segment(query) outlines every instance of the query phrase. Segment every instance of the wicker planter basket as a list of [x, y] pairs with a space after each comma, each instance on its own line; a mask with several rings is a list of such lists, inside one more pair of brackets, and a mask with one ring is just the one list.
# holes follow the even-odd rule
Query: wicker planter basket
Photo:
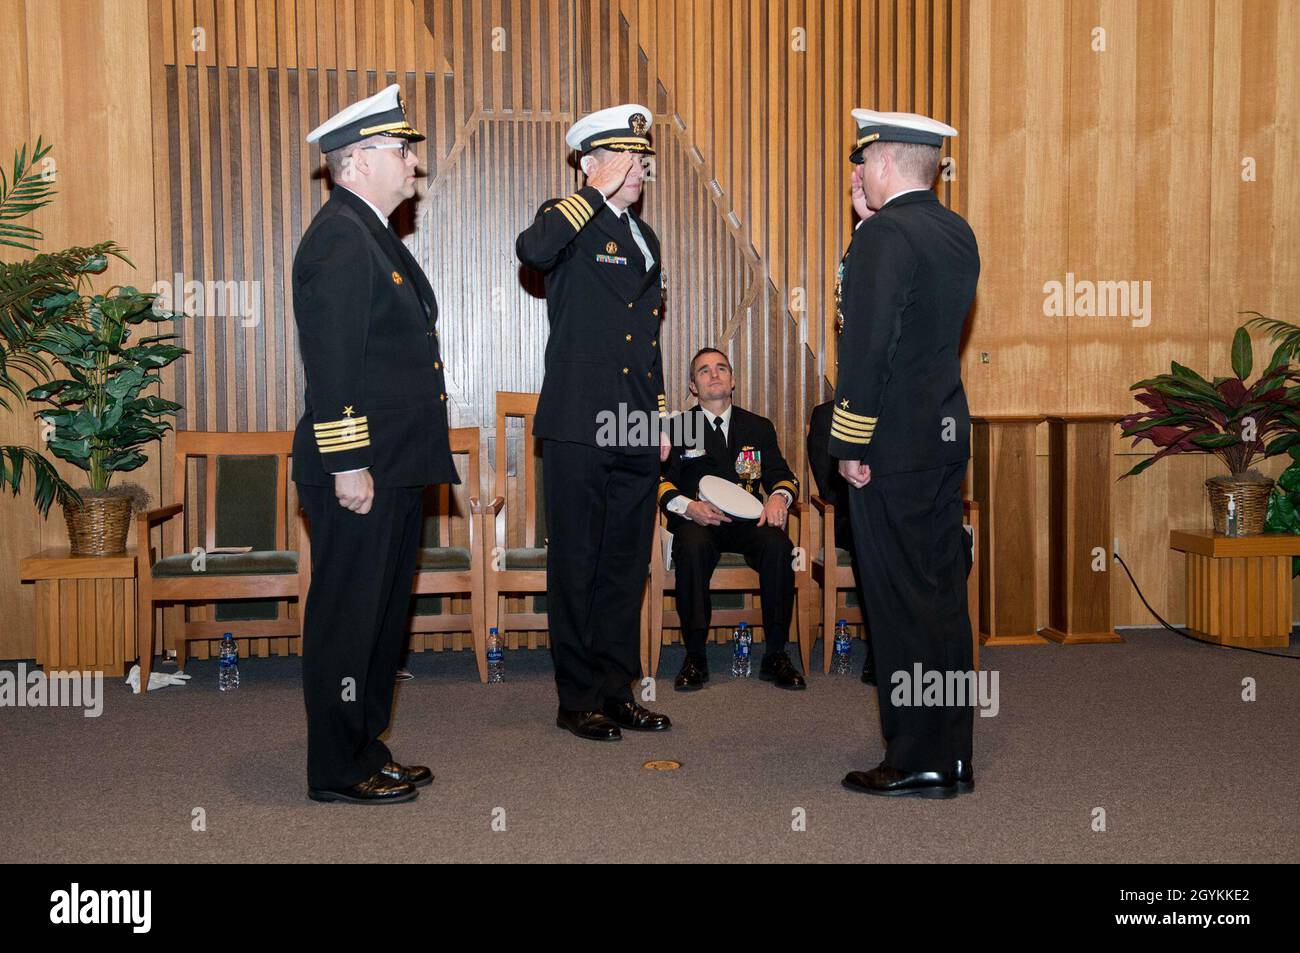
[[133, 501], [130, 495], [108, 496], [96, 496], [82, 495], [82, 506], [64, 505], [64, 511], [72, 554], [90, 556], [118, 555], [125, 552]]
[[1276, 481], [1260, 476], [1250, 480], [1229, 476], [1219, 476], [1207, 480], [1205, 485], [1209, 496], [1214, 533], [1226, 535], [1229, 494], [1235, 499], [1239, 536], [1259, 535], [1263, 533], [1269, 498]]

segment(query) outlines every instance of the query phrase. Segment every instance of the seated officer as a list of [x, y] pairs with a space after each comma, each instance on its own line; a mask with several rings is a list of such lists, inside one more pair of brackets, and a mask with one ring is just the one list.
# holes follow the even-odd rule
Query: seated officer
[[[733, 374], [725, 353], [705, 347], [691, 361], [690, 391], [700, 402], [686, 413], [702, 415], [702, 420], [687, 422], [684, 433], [704, 436], [697, 446], [673, 446], [660, 481], [659, 503], [667, 515], [667, 529], [674, 534], [672, 552], [676, 570], [676, 599], [688, 655], [674, 683], [678, 691], [698, 690], [708, 678], [705, 645], [711, 617], [710, 580], [722, 552], [740, 553], [759, 576], [766, 651], [760, 667], [760, 677], [787, 689], [805, 689], [805, 681], [785, 652], [794, 598], [793, 547], [786, 530], [788, 508], [798, 495], [798, 482], [781, 454], [772, 422], [732, 405]], [[763, 512], [757, 521], [731, 517], [710, 503], [697, 499], [700, 478], [711, 474], [742, 486], [760, 499], [759, 488], [767, 494]], [[744, 478], [738, 473], [737, 463], [744, 458], [756, 470]]]

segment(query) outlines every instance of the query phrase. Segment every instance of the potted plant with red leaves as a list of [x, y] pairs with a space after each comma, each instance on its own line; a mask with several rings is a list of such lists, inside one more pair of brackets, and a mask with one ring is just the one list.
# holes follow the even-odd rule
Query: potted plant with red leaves
[[1280, 346], [1254, 384], [1247, 383], [1253, 368], [1253, 348], [1246, 326], [1238, 328], [1232, 341], [1231, 364], [1233, 375], [1210, 380], [1173, 361], [1169, 373], [1135, 383], [1130, 389], [1144, 409], [1126, 416], [1119, 422], [1123, 435], [1134, 437], [1134, 446], [1146, 441], [1158, 448], [1153, 455], [1134, 466], [1122, 478], [1137, 475], [1167, 456], [1190, 453], [1208, 453], [1220, 457], [1229, 473], [1206, 480], [1215, 532], [1229, 532], [1229, 509], [1234, 513], [1237, 535], [1261, 534], [1274, 481], [1250, 466], [1257, 457], [1284, 453], [1300, 443], [1300, 377], [1288, 362], [1290, 351]]

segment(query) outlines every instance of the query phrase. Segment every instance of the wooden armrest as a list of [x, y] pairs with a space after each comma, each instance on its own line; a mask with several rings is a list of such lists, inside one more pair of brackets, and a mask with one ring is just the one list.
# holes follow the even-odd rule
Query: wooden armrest
[[485, 513], [490, 512], [494, 516], [498, 515], [501, 511], [505, 503], [505, 496], [498, 496], [488, 502], [479, 504], [479, 511]]
[[185, 504], [177, 503], [171, 505], [140, 513], [136, 517], [137, 523], [150, 527], [158, 523], [164, 522], [177, 514], [182, 512]]
[[810, 497], [811, 504], [823, 515], [834, 510], [834, 506], [826, 501], [818, 495], [815, 494]]

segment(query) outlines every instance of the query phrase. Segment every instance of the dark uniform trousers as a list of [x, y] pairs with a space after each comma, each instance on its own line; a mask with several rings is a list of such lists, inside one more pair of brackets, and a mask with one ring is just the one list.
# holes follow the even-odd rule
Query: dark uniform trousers
[[421, 487], [376, 487], [370, 512], [361, 516], [339, 505], [332, 487], [298, 484], [300, 501], [311, 523], [312, 581], [305, 608], [303, 662], [304, 693], [308, 718], [308, 781], [311, 788], [343, 788], [367, 779], [393, 757], [379, 736], [389, 727], [399, 658], [407, 641], [406, 624], [420, 535], [423, 491]]
[[895, 704], [893, 673], [906, 671], [910, 685], [917, 662], [924, 672], [968, 672], [973, 669], [972, 636], [967, 607], [966, 579], [970, 566], [970, 549], [962, 521], [961, 485], [967, 464], [955, 463], [920, 471], [874, 475], [863, 488], [849, 490], [851, 516], [871, 641], [877, 668], [879, 707], [886, 750], [885, 763], [903, 771], [951, 770], [955, 761], [972, 759], [973, 706], [907, 706]]
[[676, 580], [675, 594], [688, 656], [703, 662], [708, 629], [711, 619], [710, 582], [722, 552], [743, 554], [747, 564], [759, 574], [762, 617], [766, 653], [783, 651], [787, 642], [794, 598], [793, 546], [786, 532], [771, 525], [758, 526], [756, 520], [736, 520], [716, 526], [705, 526], [689, 521], [682, 523], [674, 534], [672, 549]]
[[639, 676], [640, 608], [647, 576], [655, 517], [655, 503], [660, 465], [658, 455], [620, 453], [580, 443], [548, 439], [543, 441], [543, 473], [547, 528], [547, 602], [549, 633], [560, 707], [575, 710], [598, 710], [605, 701], [632, 701], [631, 682]]

